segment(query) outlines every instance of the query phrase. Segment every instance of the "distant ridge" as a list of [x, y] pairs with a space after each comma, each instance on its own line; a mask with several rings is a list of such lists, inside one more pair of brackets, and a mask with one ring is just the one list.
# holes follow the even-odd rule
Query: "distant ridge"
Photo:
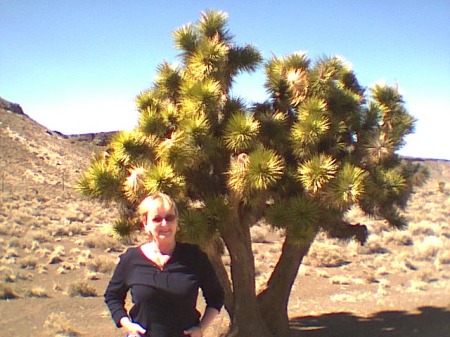
[[404, 159], [410, 161], [428, 162], [450, 162], [450, 159], [429, 158], [418, 157], [406, 156], [405, 156], [400, 156]]
[[75, 140], [77, 142], [88, 143], [96, 146], [100, 146], [102, 147], [107, 146], [113, 135], [117, 133], [119, 131], [112, 131], [110, 132], [104, 132], [92, 133], [80, 134], [62, 135], [62, 136], [71, 140]]
[[[51, 136], [55, 136], [56, 135], [62, 138], [70, 140], [71, 143], [77, 142], [102, 147], [107, 146], [112, 136], [119, 131], [101, 132], [95, 133], [73, 134], [67, 135], [55, 130], [51, 130], [42, 125], [41, 125], [45, 130], [44, 132]], [[11, 102], [1, 97], [0, 98], [0, 109], [14, 113], [25, 117], [37, 124], [39, 124], [27, 115], [19, 104]]]
[[0, 108], [6, 110], [13, 112], [18, 114], [25, 115], [22, 108], [19, 104], [13, 103], [6, 100], [1, 97], [0, 98]]

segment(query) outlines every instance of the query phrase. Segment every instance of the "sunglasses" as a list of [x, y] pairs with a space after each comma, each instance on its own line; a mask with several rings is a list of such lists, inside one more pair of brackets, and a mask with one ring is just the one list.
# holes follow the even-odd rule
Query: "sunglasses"
[[169, 214], [164, 217], [158, 216], [158, 215], [152, 218], [151, 220], [152, 222], [157, 224], [162, 223], [163, 219], [164, 220], [167, 222], [171, 222], [175, 220], [176, 219], [176, 215], [172, 214]]

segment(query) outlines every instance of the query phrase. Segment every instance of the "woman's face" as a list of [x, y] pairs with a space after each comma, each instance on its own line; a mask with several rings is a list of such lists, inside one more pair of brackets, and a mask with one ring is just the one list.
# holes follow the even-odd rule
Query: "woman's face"
[[154, 240], [161, 241], [166, 241], [175, 240], [175, 235], [178, 228], [178, 220], [173, 208], [165, 204], [160, 200], [155, 200], [153, 208], [149, 209], [144, 227], [145, 232], [151, 235]]

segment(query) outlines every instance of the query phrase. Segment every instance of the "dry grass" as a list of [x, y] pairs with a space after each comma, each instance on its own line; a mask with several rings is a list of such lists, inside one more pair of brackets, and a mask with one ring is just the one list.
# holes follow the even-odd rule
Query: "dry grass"
[[67, 294], [71, 297], [79, 296], [84, 297], [94, 297], [98, 296], [96, 288], [91, 285], [86, 281], [82, 280], [78, 280], [71, 283], [67, 291]]
[[340, 246], [335, 243], [334, 240], [326, 240], [319, 237], [317, 241], [313, 244], [308, 254], [305, 258], [303, 263], [308, 266], [330, 268], [343, 266], [349, 263], [349, 261], [345, 250]]
[[11, 228], [8, 223], [3, 223], [1, 224], [0, 225], [0, 235], [7, 236], [5, 235], [10, 235], [11, 233]]
[[65, 313], [53, 313], [49, 315], [49, 316], [43, 324], [43, 328], [48, 332], [55, 336], [66, 337], [76, 337], [81, 335], [79, 331], [74, 328], [70, 320], [67, 318]]
[[5, 300], [14, 299], [19, 298], [19, 296], [16, 292], [13, 287], [9, 285], [2, 282], [0, 282], [0, 299]]
[[36, 230], [35, 232], [34, 230], [31, 236], [33, 240], [39, 243], [44, 243], [53, 241], [53, 240], [52, 236], [46, 231], [44, 230]]
[[386, 243], [389, 244], [393, 244], [401, 246], [412, 246], [414, 243], [413, 239], [413, 235], [410, 231], [404, 230], [391, 230], [393, 231], [387, 233], [386, 238]]
[[108, 274], [112, 273], [117, 263], [116, 259], [110, 256], [106, 256], [102, 255], [104, 256], [98, 256], [93, 259], [94, 260], [87, 262], [87, 266], [90, 271], [101, 273]]
[[95, 248], [103, 250], [109, 252], [119, 252], [123, 250], [123, 245], [117, 240], [111, 237], [105, 236], [90, 236], [85, 239], [84, 243], [86, 247], [91, 248]]
[[46, 289], [41, 287], [34, 287], [26, 291], [25, 295], [28, 297], [41, 298], [46, 298], [50, 297]]
[[34, 256], [30, 255], [31, 256], [26, 256], [18, 260], [18, 261], [20, 268], [25, 269], [36, 269], [36, 268], [38, 264], [38, 258]]
[[416, 255], [420, 260], [434, 261], [438, 253], [443, 247], [443, 242], [439, 237], [435, 236], [426, 236], [423, 240], [417, 243], [414, 247]]

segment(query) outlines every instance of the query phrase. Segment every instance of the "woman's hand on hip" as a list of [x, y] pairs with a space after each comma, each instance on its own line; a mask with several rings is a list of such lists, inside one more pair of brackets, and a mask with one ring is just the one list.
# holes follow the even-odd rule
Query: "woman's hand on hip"
[[203, 337], [203, 331], [201, 327], [199, 326], [194, 326], [188, 329], [183, 331], [184, 334], [188, 336], [195, 337]]
[[125, 330], [127, 331], [128, 335], [132, 335], [141, 336], [145, 335], [146, 331], [145, 329], [138, 324], [133, 322], [127, 317], [123, 317], [120, 321], [120, 323]]

